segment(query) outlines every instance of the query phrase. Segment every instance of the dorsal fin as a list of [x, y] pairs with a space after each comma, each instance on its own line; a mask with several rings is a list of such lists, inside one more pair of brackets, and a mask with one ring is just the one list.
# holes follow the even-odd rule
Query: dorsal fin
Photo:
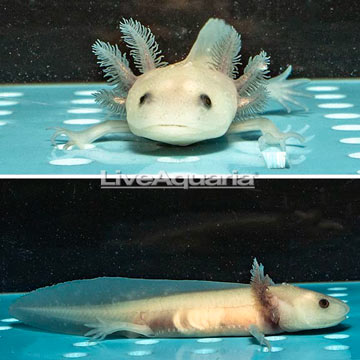
[[190, 62], [201, 62], [209, 65], [231, 77], [235, 77], [237, 73], [236, 67], [240, 62], [240, 57], [239, 53], [241, 48], [241, 41], [240, 36], [233, 27], [225, 23], [225, 21], [220, 19], [210, 18], [200, 31], [198, 36], [188, 56], [185, 61]]

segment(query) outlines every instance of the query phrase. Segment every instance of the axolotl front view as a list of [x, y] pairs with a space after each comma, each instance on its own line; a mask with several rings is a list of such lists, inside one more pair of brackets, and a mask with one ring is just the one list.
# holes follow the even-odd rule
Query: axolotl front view
[[287, 102], [302, 106], [294, 97], [305, 95], [293, 89], [297, 86], [304, 83], [305, 79], [287, 80], [291, 70], [291, 65], [279, 76], [268, 80], [268, 70], [269, 58], [264, 51], [249, 60], [243, 75], [239, 77], [237, 68], [240, 63], [241, 38], [235, 29], [220, 19], [209, 19], [200, 32], [189, 54], [183, 61], [170, 65], [162, 61], [162, 56], [154, 37], [150, 30], [137, 21], [124, 19], [120, 25], [124, 40], [131, 49], [130, 54], [142, 75], [136, 77], [131, 70], [126, 55], [121, 53], [117, 45], [113, 46], [98, 40], [93, 46], [93, 51], [97, 55], [112, 89], [99, 91], [95, 95], [96, 102], [119, 116], [119, 120], [108, 120], [82, 131], [72, 131], [58, 127], [52, 138], [53, 143], [59, 134], [66, 134], [69, 139], [63, 149], [69, 149], [72, 145], [81, 148], [106, 134], [122, 132], [129, 132], [142, 137], [169, 144], [184, 146], [205, 140], [219, 137], [227, 133], [236, 133], [250, 131], [261, 131], [265, 143], [285, 144], [285, 140], [292, 137], [304, 141], [303, 136], [293, 132], [282, 133], [272, 122], [261, 114], [269, 98], [277, 100], [290, 112]]
[[90, 280], [73, 281], [37, 290], [17, 299], [10, 307], [10, 314], [28, 325], [51, 331], [82, 335], [102, 339], [108, 335], [119, 332], [126, 336], [142, 335], [149, 337], [198, 337], [221, 336], [244, 336], [253, 335], [261, 344], [265, 344], [270, 350], [270, 344], [264, 335], [330, 327], [342, 322], [349, 311], [349, 307], [339, 299], [309, 290], [287, 284], [275, 285], [255, 258], [252, 269], [250, 285], [229, 283], [183, 280], [154, 280], [119, 278], [101, 278]]

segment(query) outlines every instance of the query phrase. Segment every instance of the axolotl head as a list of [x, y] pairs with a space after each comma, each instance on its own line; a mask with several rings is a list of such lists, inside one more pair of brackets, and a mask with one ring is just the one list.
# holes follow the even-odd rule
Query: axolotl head
[[339, 299], [320, 293], [287, 284], [283, 284], [271, 287], [271, 293], [276, 296], [278, 301], [279, 325], [281, 329], [288, 332], [324, 328], [334, 326], [338, 324], [345, 319], [347, 314], [350, 310], [348, 305]]
[[228, 129], [235, 116], [237, 109], [237, 92], [233, 80], [224, 74], [207, 67], [199, 66], [190, 62], [182, 62], [174, 65], [155, 69], [140, 76], [130, 90], [126, 102], [127, 119], [130, 130], [136, 135], [174, 145], [187, 145], [204, 140], [222, 136]]

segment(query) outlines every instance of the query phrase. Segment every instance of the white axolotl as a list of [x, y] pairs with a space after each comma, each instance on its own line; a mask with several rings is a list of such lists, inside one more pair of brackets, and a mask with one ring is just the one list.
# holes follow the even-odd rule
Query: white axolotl
[[142, 335], [149, 337], [198, 337], [221, 336], [246, 336], [253, 335], [261, 344], [265, 344], [270, 350], [270, 344], [264, 335], [330, 327], [338, 324], [345, 319], [349, 309], [348, 305], [336, 298], [288, 284], [275, 285], [255, 259], [253, 265], [250, 285], [234, 283], [182, 280], [155, 280], [120, 278], [100, 278], [89, 280], [73, 281], [39, 289], [17, 299], [10, 307], [11, 315], [29, 325], [51, 331], [90, 336], [96, 339], [102, 339], [111, 334], [118, 332], [126, 336]]
[[120, 25], [124, 40], [131, 49], [130, 54], [134, 59], [135, 66], [141, 71], [142, 75], [136, 77], [131, 70], [126, 55], [121, 53], [117, 45], [113, 46], [98, 40], [93, 46], [94, 53], [98, 56], [100, 66], [105, 67], [105, 76], [113, 87], [111, 90], [101, 90], [94, 95], [97, 102], [119, 116], [121, 120], [109, 120], [82, 131], [72, 131], [58, 127], [52, 138], [53, 143], [58, 135], [65, 134], [69, 139], [64, 149], [75, 145], [81, 148], [106, 134], [131, 131], [135, 135], [169, 144], [184, 146], [205, 140], [219, 137], [227, 133], [234, 133], [257, 130], [263, 133], [266, 142], [285, 145], [285, 140], [292, 137], [304, 140], [299, 134], [291, 132], [281, 133], [270, 120], [259, 116], [269, 97], [276, 99], [290, 112], [287, 102], [302, 106], [294, 97], [306, 95], [293, 89], [307, 79], [286, 80], [291, 71], [291, 65], [279, 76], [267, 80], [269, 58], [264, 51], [249, 60], [242, 76], [236, 79], [238, 73], [237, 67], [240, 63], [241, 38], [235, 29], [220, 19], [209, 19], [200, 32], [188, 56], [183, 61], [170, 65], [162, 61], [162, 56], [154, 37], [150, 30], [137, 21], [124, 19]]

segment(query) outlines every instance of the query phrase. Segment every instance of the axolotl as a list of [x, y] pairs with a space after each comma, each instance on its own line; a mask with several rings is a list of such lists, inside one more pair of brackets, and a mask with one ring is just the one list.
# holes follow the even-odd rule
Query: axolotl
[[268, 119], [261, 115], [264, 108], [270, 98], [277, 100], [290, 112], [289, 102], [307, 109], [294, 98], [307, 95], [302, 92], [295, 91], [295, 87], [304, 83], [307, 79], [287, 80], [292, 70], [291, 65], [279, 76], [269, 79], [268, 74], [269, 57], [264, 50], [249, 60], [242, 76], [238, 77], [238, 66], [240, 62], [241, 37], [235, 29], [220, 19], [210, 18], [201, 30], [188, 56], [183, 60], [171, 65], [162, 61], [161, 51], [150, 29], [133, 19], [124, 19], [120, 24], [124, 42], [130, 47], [135, 66], [142, 74], [137, 76], [131, 71], [126, 54], [122, 54], [117, 45], [113, 46], [98, 39], [92, 47], [112, 88], [95, 93], [95, 101], [117, 115], [120, 120], [108, 120], [82, 131], [73, 131], [58, 127], [52, 138], [52, 143], [62, 133], [70, 139], [64, 146], [65, 150], [73, 146], [81, 148], [106, 134], [130, 132], [138, 136], [169, 144], [183, 146], [209, 139], [220, 137], [227, 133], [236, 133], [250, 131], [261, 131], [264, 143], [285, 145], [285, 140], [292, 137], [304, 141], [302, 136], [293, 132], [283, 133]]
[[247, 336], [252, 335], [262, 344], [266, 345], [270, 350], [270, 344], [264, 335], [330, 327], [342, 322], [349, 311], [348, 305], [336, 298], [288, 284], [275, 285], [269, 276], [264, 274], [264, 267], [254, 259], [250, 285], [233, 283], [187, 280], [161, 280], [118, 278], [102, 278], [73, 281], [39, 289], [17, 299], [10, 307], [11, 315], [29, 325], [51, 331], [90, 336], [96, 339], [102, 339], [111, 334], [118, 333], [127, 336], [142, 335], [148, 337], [200, 337], [223, 336]]

